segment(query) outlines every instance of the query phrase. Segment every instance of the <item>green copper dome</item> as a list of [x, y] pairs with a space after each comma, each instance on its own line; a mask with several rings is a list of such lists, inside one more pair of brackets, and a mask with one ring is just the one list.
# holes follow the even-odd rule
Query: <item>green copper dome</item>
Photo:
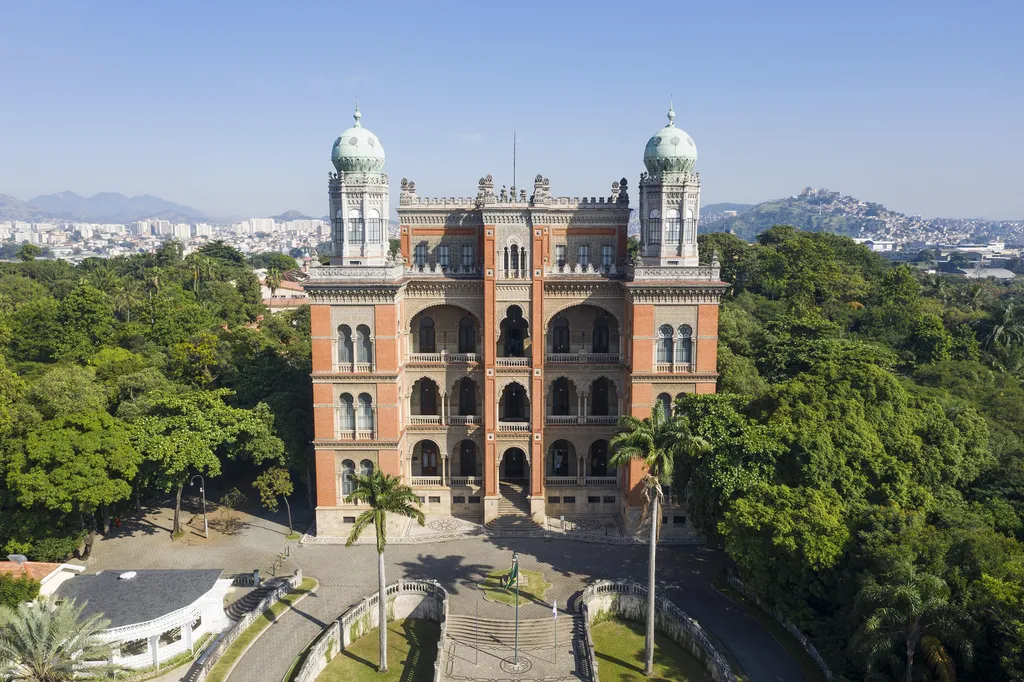
[[353, 116], [355, 121], [354, 126], [344, 131], [335, 141], [332, 151], [332, 162], [339, 173], [346, 172], [381, 172], [385, 162], [385, 152], [379, 140], [372, 132], [362, 126], [360, 122], [361, 114], [357, 106]]
[[644, 155], [644, 163], [649, 173], [654, 174], [665, 172], [692, 172], [697, 159], [697, 152], [693, 139], [684, 131], [674, 125], [675, 113], [671, 106], [668, 112], [668, 125], [655, 133], [647, 143]]

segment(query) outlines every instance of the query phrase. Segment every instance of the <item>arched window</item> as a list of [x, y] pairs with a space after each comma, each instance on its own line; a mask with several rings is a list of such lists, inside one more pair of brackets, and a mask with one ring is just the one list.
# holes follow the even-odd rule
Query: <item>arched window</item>
[[339, 364], [351, 364], [353, 357], [353, 345], [351, 328], [347, 325], [342, 325], [338, 327], [338, 360]]
[[340, 396], [339, 407], [339, 422], [341, 430], [351, 430], [355, 429], [355, 415], [353, 398], [350, 394], [346, 393]]
[[506, 318], [502, 321], [500, 326], [504, 341], [505, 357], [524, 357], [525, 347], [525, 341], [529, 332], [528, 322], [524, 319], [522, 309], [517, 305], [511, 305], [507, 311]]
[[570, 353], [570, 331], [567, 319], [563, 316], [557, 316], [552, 323], [552, 353]]
[[609, 382], [607, 378], [602, 377], [595, 380], [591, 386], [590, 409], [590, 414], [596, 416], [605, 416], [609, 415]]
[[459, 353], [474, 353], [476, 340], [474, 322], [472, 316], [465, 316], [460, 320], [459, 327]]
[[347, 459], [342, 462], [342, 495], [347, 497], [349, 495], [355, 490], [355, 483], [354, 479], [355, 475], [355, 463], [351, 460]]
[[597, 353], [610, 353], [610, 342], [609, 321], [607, 315], [603, 315], [595, 320], [593, 328], [592, 345], [592, 352]]
[[598, 477], [608, 476], [608, 441], [604, 440], [598, 440], [591, 445], [590, 452], [590, 475]]
[[500, 418], [504, 420], [513, 421], [523, 421], [527, 419], [528, 411], [528, 403], [525, 389], [519, 383], [511, 383], [505, 387], [502, 393], [501, 401], [503, 408], [503, 412]]
[[343, 243], [344, 239], [344, 213], [342, 209], [337, 209], [335, 218], [337, 219], [333, 222], [332, 237], [336, 243]]
[[558, 415], [565, 416], [570, 414], [569, 383], [568, 379], [564, 377], [560, 377], [553, 382], [551, 392], [552, 415]]
[[680, 224], [679, 211], [676, 209], [670, 209], [666, 212], [665, 219], [665, 231], [667, 244], [678, 244], [680, 239]]
[[372, 343], [368, 326], [364, 325], [358, 325], [356, 331], [356, 344], [357, 362], [362, 363], [372, 363]]
[[465, 378], [460, 381], [459, 392], [459, 413], [464, 416], [476, 414], [476, 386], [472, 379]]
[[419, 352], [424, 353], [432, 353], [436, 352], [435, 339], [435, 331], [434, 322], [431, 317], [425, 316], [421, 318], [419, 330], [419, 343], [420, 347]]
[[519, 249], [518, 245], [513, 244], [510, 249], [510, 266], [512, 270], [519, 270], [519, 266], [520, 258]]
[[657, 362], [662, 363], [671, 363], [673, 356], [673, 331], [670, 325], [662, 325], [659, 330], [659, 337], [657, 343]]
[[689, 244], [696, 242], [695, 235], [696, 222], [695, 222], [692, 208], [686, 208], [684, 242], [684, 243]]
[[360, 476], [369, 476], [373, 474], [374, 469], [374, 465], [372, 461], [368, 459], [363, 459], [360, 463]]
[[360, 393], [358, 400], [357, 427], [361, 430], [373, 430], [374, 426], [374, 419], [372, 403], [372, 399], [370, 395], [366, 393]]
[[661, 243], [661, 215], [659, 209], [654, 209], [649, 212], [646, 239], [647, 244], [657, 245]]
[[477, 468], [477, 463], [476, 444], [470, 440], [462, 440], [460, 446], [460, 476], [476, 476]]
[[692, 362], [692, 328], [688, 325], [683, 324], [678, 329], [677, 352], [677, 361], [681, 363], [688, 364]]
[[663, 412], [666, 417], [671, 417], [673, 401], [671, 395], [667, 393], [662, 393], [658, 395], [657, 400], [662, 404]]
[[421, 476], [438, 476], [438, 448], [436, 444], [431, 441], [423, 441], [421, 447]]
[[557, 440], [552, 445], [550, 452], [551, 476], [569, 476], [571, 456], [570, 451], [570, 444], [565, 440]]
[[348, 223], [348, 238], [350, 242], [361, 243], [364, 241], [365, 231], [365, 227], [361, 210], [357, 208], [353, 208], [348, 211], [347, 221]]
[[382, 236], [382, 221], [378, 210], [371, 208], [368, 213], [366, 224], [367, 229], [368, 243], [377, 244], [381, 242]]
[[419, 406], [421, 415], [438, 415], [437, 385], [430, 379], [421, 379], [419, 382]]

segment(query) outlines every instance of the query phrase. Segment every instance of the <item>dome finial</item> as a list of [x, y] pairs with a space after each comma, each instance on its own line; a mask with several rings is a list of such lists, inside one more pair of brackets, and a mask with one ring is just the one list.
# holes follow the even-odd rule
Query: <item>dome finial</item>
[[667, 115], [669, 123], [669, 126], [674, 126], [675, 114], [673, 106], [673, 99], [670, 94], [670, 106]]
[[361, 123], [360, 121], [361, 117], [361, 113], [359, 109], [358, 102], [358, 98], [356, 98], [355, 110], [353, 116], [355, 123], [355, 127], [361, 127]]

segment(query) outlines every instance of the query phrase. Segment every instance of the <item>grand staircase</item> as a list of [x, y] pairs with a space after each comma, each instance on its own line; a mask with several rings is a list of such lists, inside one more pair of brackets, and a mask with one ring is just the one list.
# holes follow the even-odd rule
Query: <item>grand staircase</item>
[[499, 481], [499, 490], [501, 497], [498, 504], [498, 516], [487, 524], [487, 527], [493, 530], [514, 531], [521, 531], [536, 530], [540, 528], [532, 519], [530, 515], [530, 505], [525, 482], [513, 481]]
[[[468, 646], [479, 646], [483, 648], [496, 646], [511, 648], [515, 645], [515, 621], [480, 618], [478, 622], [474, 617], [455, 614], [449, 614], [446, 621], [446, 634], [448, 639]], [[583, 621], [580, 615], [560, 613], [555, 626], [552, 618], [547, 618], [519, 621], [519, 648], [527, 650], [553, 646], [557, 627], [557, 639], [560, 648], [571, 647], [576, 637], [583, 637]]]

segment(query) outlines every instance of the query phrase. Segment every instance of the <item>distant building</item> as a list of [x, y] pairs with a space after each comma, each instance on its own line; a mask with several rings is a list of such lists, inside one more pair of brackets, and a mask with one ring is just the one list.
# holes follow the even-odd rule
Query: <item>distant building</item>
[[1008, 269], [1000, 268], [993, 268], [979, 267], [960, 270], [961, 274], [968, 278], [975, 279], [993, 278], [1003, 280], [1015, 279], [1016, 274]]

